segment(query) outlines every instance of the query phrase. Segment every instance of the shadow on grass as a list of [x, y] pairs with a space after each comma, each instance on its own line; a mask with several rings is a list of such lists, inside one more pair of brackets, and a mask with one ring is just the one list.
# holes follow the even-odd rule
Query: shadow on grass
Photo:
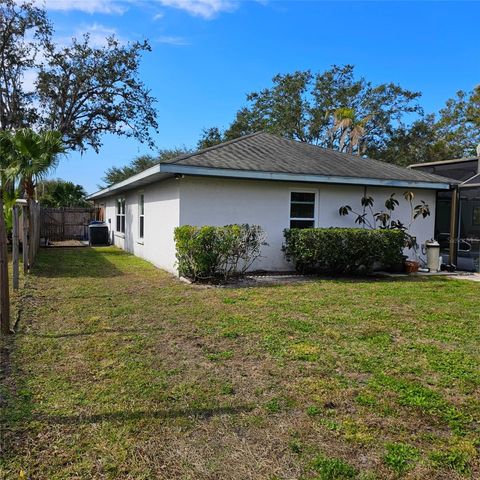
[[106, 250], [89, 247], [81, 248], [73, 248], [51, 249], [42, 249], [38, 257], [34, 266], [33, 272], [35, 276], [40, 277], [57, 278], [55, 277], [78, 278], [82, 277], [99, 278], [120, 276], [124, 273], [116, 267], [107, 257], [127, 256], [125, 252], [111, 248]]
[[26, 434], [25, 430], [18, 431], [13, 427], [17, 422], [21, 422], [26, 418], [31, 418], [33, 407], [32, 396], [17, 365], [13, 365], [12, 359], [12, 355], [14, 347], [14, 335], [6, 339], [0, 339], [0, 459], [5, 459], [8, 457], [13, 456], [16, 449], [26, 438]]
[[86, 415], [48, 415], [36, 414], [32, 415], [31, 420], [44, 422], [48, 424], [71, 425], [76, 425], [91, 424], [103, 422], [121, 422], [150, 419], [165, 419], [187, 417], [194, 417], [200, 419], [206, 420], [212, 417], [222, 415], [235, 415], [252, 411], [254, 407], [250, 405], [242, 405], [238, 406], [231, 406], [208, 408], [192, 408], [173, 410], [135, 411], [120, 411], [103, 413]]
[[[417, 276], [413, 275], [397, 276], [392, 276], [377, 274], [352, 276], [342, 275], [322, 275], [312, 274], [304, 275], [300, 274], [290, 275], [263, 275], [259, 276], [247, 274], [246, 278], [236, 282], [234, 281], [221, 285], [222, 288], [234, 290], [237, 289], [260, 288], [279, 288], [287, 286], [313, 284], [321, 282], [329, 282], [345, 284], [359, 284], [382, 283], [386, 284], [405, 283], [425, 283], [442, 280], [446, 282], [450, 279], [445, 276]], [[201, 283], [193, 283], [193, 287], [201, 287], [205, 285]]]
[[[99, 335], [106, 334], [146, 334], [158, 332], [165, 332], [165, 327], [152, 327], [154, 328], [134, 329], [105, 329], [90, 331], [55, 333], [50, 334], [48, 333], [36, 333], [28, 332], [23, 334], [27, 336], [41, 338], [63, 338], [78, 337]], [[18, 334], [22, 335], [22, 333]]]

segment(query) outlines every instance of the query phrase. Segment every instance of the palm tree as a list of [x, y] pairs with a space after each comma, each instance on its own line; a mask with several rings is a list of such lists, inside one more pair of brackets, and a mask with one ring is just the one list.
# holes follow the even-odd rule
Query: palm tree
[[343, 152], [345, 151], [351, 154], [356, 150], [357, 155], [361, 154], [360, 144], [365, 133], [366, 124], [374, 117], [370, 114], [360, 119], [358, 118], [354, 109], [350, 108], [339, 108], [333, 112], [333, 125], [331, 128], [331, 136], [334, 137], [339, 132], [340, 136], [338, 149]]
[[59, 157], [65, 150], [60, 133], [52, 131], [37, 133], [29, 129], [22, 129], [14, 132], [0, 131], [0, 317], [1, 333], [6, 334], [10, 333], [8, 273], [7, 231], [6, 227], [4, 202], [7, 197], [11, 204], [16, 185], [22, 190], [28, 202], [30, 219], [29, 224], [29, 234], [32, 239], [33, 228], [32, 215], [36, 183], [52, 169], [56, 167]]
[[27, 200], [34, 200], [35, 196], [35, 190], [37, 183], [51, 171], [57, 167], [60, 155], [65, 152], [65, 149], [60, 132], [52, 131], [37, 133], [30, 129], [22, 129], [15, 132], [12, 136], [12, 141], [14, 145], [16, 156], [17, 174], [20, 182], [20, 186]]
[[[29, 220], [29, 238], [33, 239], [33, 211], [35, 203], [35, 192], [37, 183], [51, 171], [57, 167], [60, 155], [65, 152], [65, 149], [60, 132], [54, 131], [48, 131], [37, 133], [30, 129], [21, 129], [11, 134], [11, 139], [14, 149], [16, 172], [19, 184], [19, 188], [28, 202]], [[29, 260], [31, 264], [33, 260], [33, 252], [30, 248], [29, 253]]]

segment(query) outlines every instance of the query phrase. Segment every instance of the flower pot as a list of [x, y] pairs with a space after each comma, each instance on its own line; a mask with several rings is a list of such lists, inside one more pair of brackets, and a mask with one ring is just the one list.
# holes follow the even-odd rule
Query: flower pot
[[419, 262], [410, 260], [406, 260], [408, 261], [405, 261], [405, 272], [409, 274], [410, 273], [414, 273], [418, 272], [419, 266], [420, 266]]

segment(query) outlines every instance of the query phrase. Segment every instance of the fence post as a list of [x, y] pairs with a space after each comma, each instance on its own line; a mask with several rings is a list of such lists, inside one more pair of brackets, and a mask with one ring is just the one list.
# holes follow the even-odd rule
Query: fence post
[[[0, 326], [1, 333], [6, 335], [10, 333], [10, 302], [9, 283], [7, 237], [6, 227], [4, 217], [0, 221]], [[0, 213], [3, 217], [3, 196], [1, 191], [0, 194]]]
[[27, 274], [29, 267], [29, 252], [28, 229], [28, 218], [27, 207], [23, 205], [22, 210], [22, 240], [23, 238], [22, 247], [22, 256], [24, 273]]
[[12, 209], [12, 258], [13, 280], [13, 286], [14, 290], [18, 290], [19, 286], [19, 217], [18, 206], [14, 205]]

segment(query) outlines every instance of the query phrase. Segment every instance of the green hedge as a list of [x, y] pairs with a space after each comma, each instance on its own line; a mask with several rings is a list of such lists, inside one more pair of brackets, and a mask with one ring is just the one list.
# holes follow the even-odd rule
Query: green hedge
[[244, 224], [240, 225], [235, 224], [221, 227], [207, 226], [199, 227], [187, 225], [175, 228], [174, 236], [176, 247], [177, 264], [180, 274], [195, 281], [227, 281], [230, 277], [244, 274], [252, 264], [260, 255], [261, 246], [265, 244], [265, 235], [260, 226]]
[[296, 270], [304, 273], [311, 272], [320, 272], [336, 274], [358, 274], [371, 272], [376, 261], [380, 262], [384, 268], [390, 269], [401, 263], [405, 241], [404, 233], [398, 230], [376, 230], [353, 228], [313, 228], [309, 229], [288, 229], [284, 231], [285, 241], [283, 249], [287, 259], [294, 263]]

